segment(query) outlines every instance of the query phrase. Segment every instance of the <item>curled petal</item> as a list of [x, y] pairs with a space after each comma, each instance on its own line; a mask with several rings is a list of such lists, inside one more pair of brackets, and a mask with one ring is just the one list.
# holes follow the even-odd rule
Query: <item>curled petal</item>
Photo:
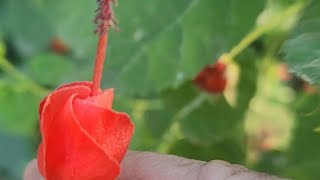
[[75, 99], [73, 103], [74, 108], [74, 112], [76, 116], [79, 123], [88, 134], [88, 136], [100, 146], [105, 152], [111, 158], [118, 162], [121, 161], [128, 147], [133, 131], [133, 125], [131, 121], [127, 115], [123, 113], [119, 113], [109, 109], [91, 105], [91, 102], [88, 102], [87, 99], [82, 100], [80, 99]]
[[42, 140], [38, 150], [38, 164], [41, 174], [48, 180], [111, 180], [120, 174], [120, 163], [128, 147], [134, 128], [129, 117], [125, 114], [112, 111], [113, 89], [109, 89], [102, 92], [100, 89], [98, 96], [90, 97], [92, 84], [89, 82], [76, 82], [59, 87], [56, 91], [47, 96], [41, 103], [39, 109], [40, 125]]
[[59, 115], [47, 130], [45, 141], [48, 142], [45, 147], [45, 164], [46, 178], [49, 180], [88, 180], [103, 179], [110, 180], [115, 178], [119, 174], [120, 170], [119, 164], [110, 159], [108, 155], [88, 136], [78, 122], [74, 114], [72, 106], [72, 102], [75, 95], [72, 95], [66, 103]]

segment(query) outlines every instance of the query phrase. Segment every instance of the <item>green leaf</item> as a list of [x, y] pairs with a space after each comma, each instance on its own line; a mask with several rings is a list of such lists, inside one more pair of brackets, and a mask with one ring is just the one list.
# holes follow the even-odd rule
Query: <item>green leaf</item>
[[151, 133], [144, 117], [145, 111], [147, 110], [149, 103], [147, 100], [139, 100], [133, 99], [126, 97], [124, 97], [116, 93], [114, 101], [113, 108], [114, 109], [121, 112], [126, 112], [130, 117], [135, 127], [135, 131], [131, 140], [130, 144], [129, 149], [134, 150], [144, 151], [148, 151], [153, 150], [156, 146], [158, 142], [155, 139]]
[[65, 42], [67, 46], [71, 47], [72, 51], [76, 57], [84, 59], [93, 59], [96, 47], [97, 41], [97, 37], [94, 33], [95, 28], [93, 22], [96, 5], [96, 1], [79, 0], [75, 1], [71, 0], [47, 0], [43, 2], [42, 10], [43, 16], [47, 18], [49, 23], [54, 27], [54, 34]]
[[236, 128], [238, 124], [238, 113], [235, 112], [226, 101], [224, 97], [221, 96], [211, 102], [210, 101], [206, 101], [198, 107], [191, 112], [188, 116], [181, 120], [181, 129], [185, 136], [192, 142], [196, 144], [210, 144], [214, 142], [219, 141], [227, 137], [230, 137], [234, 133]]
[[[111, 30], [108, 53], [108, 68], [105, 72], [105, 85], [113, 85], [123, 93], [140, 95], [149, 93], [158, 92], [164, 88], [180, 84], [194, 75], [206, 64], [213, 61], [219, 54], [229, 49], [251, 30], [255, 23], [256, 18], [264, 6], [264, 0], [243, 2], [232, 0], [223, 1], [217, 0], [182, 0], [178, 1], [164, 0], [160, 1], [152, 0], [147, 1], [137, 0], [133, 1], [120, 1], [119, 6], [115, 8], [115, 13], [120, 22], [121, 33], [115, 33]], [[47, 17], [56, 29], [56, 33], [70, 46], [77, 57], [93, 59], [97, 40], [92, 33], [94, 28], [91, 22], [96, 5], [94, 1], [81, 0], [76, 3], [71, 0], [45, 1], [46, 12]], [[250, 7], [245, 4], [250, 3]]]
[[164, 101], [166, 108], [171, 115], [174, 121], [179, 121], [183, 135], [192, 143], [197, 144], [209, 145], [213, 143], [221, 140], [227, 137], [231, 137], [241, 139], [242, 135], [237, 134], [236, 137], [234, 133], [238, 133], [242, 126], [242, 121], [243, 114], [230, 106], [224, 97], [220, 95], [216, 96], [213, 96], [200, 93], [195, 87], [191, 81], [187, 82], [177, 89], [169, 90], [164, 93]]
[[140, 89], [143, 93], [146, 89], [148, 92], [158, 92], [161, 88], [166, 87], [170, 87], [173, 82], [172, 80], [179, 78], [177, 74], [177, 68], [179, 64], [178, 60], [179, 58], [179, 53], [177, 49], [180, 45], [182, 39], [181, 35], [182, 31], [179, 27], [174, 27], [154, 39], [154, 42], [149, 44], [144, 52], [138, 55], [135, 60], [129, 59], [130, 61], [121, 70], [117, 79], [117, 86], [121, 89], [127, 90], [128, 83], [131, 83], [130, 90], [133, 90], [139, 92]]
[[[204, 94], [196, 88], [192, 81], [188, 81], [177, 88], [173, 88], [163, 91], [162, 98], [165, 108], [147, 111], [146, 116], [147, 125], [155, 137], [160, 137], [171, 124], [175, 121], [180, 121], [182, 131], [187, 138], [194, 143], [203, 144], [210, 144], [222, 138], [229, 137], [234, 135], [233, 131], [235, 130], [241, 134], [242, 122], [247, 107], [252, 97], [254, 96], [256, 88], [256, 76], [254, 76], [257, 70], [255, 64], [247, 59], [245, 61], [241, 61], [241, 67], [246, 67], [241, 71], [240, 84], [238, 90], [238, 100], [239, 102], [237, 108], [232, 108], [223, 96], [216, 96], [216, 97]], [[241, 139], [242, 135], [236, 134]], [[241, 81], [247, 81], [244, 83]]]
[[295, 164], [291, 167], [287, 169], [284, 173], [284, 175], [290, 178], [308, 180], [312, 180], [320, 178], [320, 173], [318, 168], [315, 168], [320, 166], [319, 160], [315, 160], [315, 161], [304, 163]]
[[39, 83], [45, 86], [49, 86], [53, 88], [62, 84], [78, 80], [78, 81], [86, 79], [90, 76], [89, 71], [83, 70], [74, 63], [69, 59], [62, 56], [57, 55], [47, 53], [49, 54], [42, 54], [35, 57], [26, 63], [26, 68], [30, 77]]
[[150, 151], [154, 150], [158, 143], [150, 132], [144, 120], [139, 119], [133, 119], [135, 126], [135, 133], [134, 133], [129, 147], [131, 150], [146, 151]]
[[314, 33], [310, 34], [306, 33], [299, 36], [286, 42], [286, 43], [283, 47], [283, 51], [286, 52], [286, 58], [289, 65], [290, 70], [303, 79], [308, 82], [313, 84], [320, 82], [319, 70], [320, 70], [320, 30], [319, 33]]
[[283, 174], [283, 173], [288, 166], [288, 161], [285, 153], [280, 151], [275, 150], [271, 151], [263, 152], [254, 168], [254, 170], [261, 172], [264, 172], [275, 175], [279, 175]]
[[48, 47], [50, 38], [52, 38], [52, 29], [51, 25], [41, 13], [41, 4], [37, 1], [29, 1], [9, 0], [5, 8], [7, 9], [5, 25], [7, 32], [15, 45], [20, 53], [24, 56], [31, 56], [37, 53], [37, 52], [45, 50]]
[[6, 24], [4, 23], [6, 20], [6, 16], [5, 16], [7, 12], [7, 7], [6, 9], [8, 1], [7, 0], [3, 0], [1, 1], [0, 2], [0, 37], [2, 36], [5, 30], [4, 25]]
[[317, 166], [320, 161], [319, 150], [320, 152], [320, 134], [314, 131], [313, 131], [319, 124], [319, 115], [320, 117], [319, 104], [320, 98], [319, 94], [313, 95], [306, 95], [304, 94], [297, 98], [296, 107], [296, 117], [295, 128], [293, 132], [293, 137], [287, 156], [289, 165], [286, 174], [297, 179], [307, 179], [305, 180], [318, 179], [320, 176]]
[[230, 163], [243, 164], [245, 159], [245, 154], [244, 150], [241, 145], [232, 140], [227, 139], [216, 143], [210, 146], [201, 146], [193, 144], [184, 139], [178, 141], [174, 143], [169, 152], [169, 153], [188, 158], [206, 161], [215, 160], [219, 159], [220, 160], [224, 160], [230, 162]]
[[257, 58], [257, 53], [255, 52], [250, 48], [249, 48], [241, 54], [237, 59], [237, 65], [238, 63], [240, 69], [240, 73], [237, 88], [237, 103], [236, 107], [238, 111], [243, 112], [243, 116], [244, 115], [248, 108], [252, 98], [255, 96], [257, 90], [258, 76], [259, 74], [257, 64], [258, 56]]
[[182, 109], [196, 98], [199, 93], [199, 91], [195, 86], [192, 81], [187, 81], [177, 88], [173, 88], [163, 91], [162, 95], [164, 103], [166, 108], [171, 114], [175, 114]]
[[8, 84], [6, 85], [1, 85], [0, 88], [1, 92], [0, 97], [0, 130], [18, 134], [23, 134], [27, 135], [34, 131], [37, 127], [37, 121], [38, 117], [37, 110], [40, 100], [40, 98], [36, 96], [32, 93], [26, 91], [23, 87]]
[[310, 83], [320, 83], [319, 69], [320, 71], [320, 24], [319, 26], [320, 18], [320, 1], [313, 1], [309, 7], [305, 11], [305, 13], [294, 31], [292, 36], [283, 46], [282, 51], [286, 54], [285, 58], [289, 66], [290, 70], [305, 80]]
[[[213, 63], [217, 57], [228, 50], [241, 40], [242, 37], [246, 34], [254, 27], [257, 17], [264, 6], [265, 1], [247, 1], [249, 0], [242, 1], [228, 0], [224, 1], [218, 0], [203, 0], [197, 2], [182, 21], [184, 30], [183, 34], [182, 55], [179, 69], [183, 75], [187, 77], [194, 76], [204, 65]], [[250, 6], [246, 5], [250, 2]]]
[[171, 124], [172, 117], [171, 117], [169, 112], [165, 110], [150, 110], [145, 113], [145, 117], [146, 125], [151, 134], [156, 138], [161, 138], [163, 134], [167, 131]]

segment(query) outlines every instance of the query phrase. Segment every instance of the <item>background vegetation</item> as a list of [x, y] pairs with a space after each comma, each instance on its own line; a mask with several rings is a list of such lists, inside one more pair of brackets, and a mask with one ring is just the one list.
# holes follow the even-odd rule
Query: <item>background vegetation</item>
[[[316, 84], [320, 82], [320, 1], [293, 0], [149, 0], [121, 0], [115, 10], [121, 32], [111, 32], [103, 88], [115, 87], [116, 93], [114, 109], [129, 113], [136, 126], [130, 149], [154, 151], [173, 154], [202, 160], [221, 159], [234, 163], [242, 164], [250, 168], [289, 178], [308, 180], [320, 178], [320, 135], [317, 128], [320, 124], [320, 95]], [[95, 27], [92, 22], [96, 5], [95, 0], [0, 0], [0, 179], [9, 180], [20, 179], [23, 168], [29, 160], [35, 157], [39, 140], [37, 109], [40, 100], [49, 92], [61, 84], [77, 80], [90, 80], [97, 39], [93, 32]], [[219, 59], [227, 65], [227, 86], [223, 93], [210, 94], [197, 87], [191, 80], [207, 65], [215, 63]]]

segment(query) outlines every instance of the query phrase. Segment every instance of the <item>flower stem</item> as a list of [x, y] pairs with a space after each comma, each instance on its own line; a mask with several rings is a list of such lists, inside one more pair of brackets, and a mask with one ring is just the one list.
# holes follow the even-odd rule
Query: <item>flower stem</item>
[[99, 41], [98, 44], [94, 70], [93, 77], [93, 82], [91, 96], [95, 96], [98, 95], [98, 94], [100, 87], [103, 71], [103, 67], [106, 55], [106, 50], [108, 38], [108, 29], [105, 33], [101, 33], [99, 37]]
[[285, 20], [301, 11], [305, 6], [305, 4], [300, 2], [293, 5], [286, 10], [271, 21], [263, 25], [257, 27], [243, 38], [238, 44], [231, 49], [228, 53], [224, 54], [223, 54], [221, 58], [223, 58], [227, 61], [232, 60], [238, 55], [251, 44], [264, 34], [269, 31], [282, 24]]

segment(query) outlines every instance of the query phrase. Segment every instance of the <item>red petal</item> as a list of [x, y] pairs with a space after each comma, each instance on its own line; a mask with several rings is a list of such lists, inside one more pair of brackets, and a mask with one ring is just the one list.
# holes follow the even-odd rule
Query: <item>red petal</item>
[[83, 100], [79, 99], [75, 99], [73, 104], [74, 108], [74, 112], [80, 124], [83, 128], [88, 134], [90, 138], [98, 144], [104, 151], [108, 156], [118, 162], [121, 161], [128, 147], [133, 131], [133, 125], [131, 121], [127, 115], [123, 113], [118, 113], [110, 109], [98, 107], [91, 106], [91, 102], [88, 102], [87, 99]]
[[[44, 162], [39, 162], [39, 168], [40, 170], [44, 170], [46, 165], [46, 149], [47, 149], [46, 145], [47, 137], [49, 134], [50, 129], [52, 129], [52, 125], [56, 123], [57, 117], [63, 109], [64, 106], [68, 98], [70, 97], [74, 94], [81, 93], [85, 96], [89, 95], [91, 91], [88, 87], [84, 86], [78, 86], [74, 87], [71, 87], [62, 89], [58, 91], [55, 91], [47, 96], [41, 103], [40, 110], [38, 111], [42, 112], [40, 115], [40, 127], [42, 134], [42, 145], [44, 149], [39, 156], [45, 157], [38, 160], [39, 161], [43, 160], [42, 161]], [[42, 175], [45, 176], [45, 175], [42, 171]]]
[[86, 86], [90, 88], [90, 90], [92, 86], [92, 82], [86, 81], [75, 81], [77, 82], [73, 82], [66, 84], [64, 84], [58, 87], [55, 91], [66, 88], [70, 87], [81, 86]]
[[41, 174], [45, 177], [45, 167], [44, 162], [45, 164], [44, 152], [44, 148], [43, 143], [40, 143], [39, 147], [38, 148], [38, 167]]
[[97, 106], [103, 108], [112, 109], [113, 98], [114, 94], [114, 90], [112, 89], [108, 89], [104, 91], [99, 95], [92, 97], [85, 98], [88, 103], [90, 102], [95, 106]]
[[112, 111], [113, 89], [100, 92], [98, 96], [90, 97], [91, 89], [91, 82], [76, 82], [62, 86], [42, 100], [39, 107], [40, 123], [40, 127], [43, 138], [38, 150], [38, 164], [41, 174], [48, 180], [110, 180], [115, 178], [120, 172], [120, 168], [119, 163], [122, 159], [126, 151], [133, 132], [133, 125], [126, 114]]
[[[83, 98], [88, 97], [91, 92], [91, 89], [86, 86], [80, 85], [74, 86], [70, 86], [66, 85], [66, 86], [55, 91], [50, 94], [45, 98], [41, 102], [39, 110], [40, 114], [40, 129], [42, 133], [45, 131], [44, 126], [42, 120], [45, 119], [46, 123], [45, 123], [47, 126], [50, 125], [50, 121], [60, 112], [65, 103], [68, 98], [74, 94], [81, 94]], [[50, 114], [54, 114], [55, 116], [50, 117], [44, 116], [44, 111], [51, 111]], [[51, 104], [52, 100], [53, 99], [54, 99], [55, 107], [47, 110], [47, 106]]]
[[[39, 119], [41, 119], [41, 118], [45, 104], [45, 103], [47, 100], [47, 98], [51, 96], [51, 95], [56, 93], [60, 91], [60, 90], [64, 90], [66, 89], [80, 87], [78, 88], [88, 87], [91, 92], [91, 89], [92, 83], [87, 81], [80, 81], [78, 82], [74, 82], [67, 84], [65, 84], [59, 87], [54, 91], [44, 98], [41, 102], [39, 106]], [[76, 91], [75, 89], [73, 93], [76, 93]]]
[[[118, 164], [111, 160], [99, 146], [88, 137], [84, 130], [80, 127], [72, 109], [72, 103], [74, 95], [68, 98], [68, 100], [60, 111], [59, 115], [48, 113], [44, 110], [44, 114], [52, 117], [56, 117], [55, 119], [48, 128], [46, 132], [46, 141], [48, 142], [45, 148], [46, 152], [45, 156], [46, 160], [46, 174], [47, 180], [109, 180], [113, 179], [118, 175], [120, 170]], [[61, 104], [58, 103], [53, 103], [61, 100], [60, 98], [54, 100], [52, 96], [52, 102], [51, 107], [46, 109], [51, 109]]]

